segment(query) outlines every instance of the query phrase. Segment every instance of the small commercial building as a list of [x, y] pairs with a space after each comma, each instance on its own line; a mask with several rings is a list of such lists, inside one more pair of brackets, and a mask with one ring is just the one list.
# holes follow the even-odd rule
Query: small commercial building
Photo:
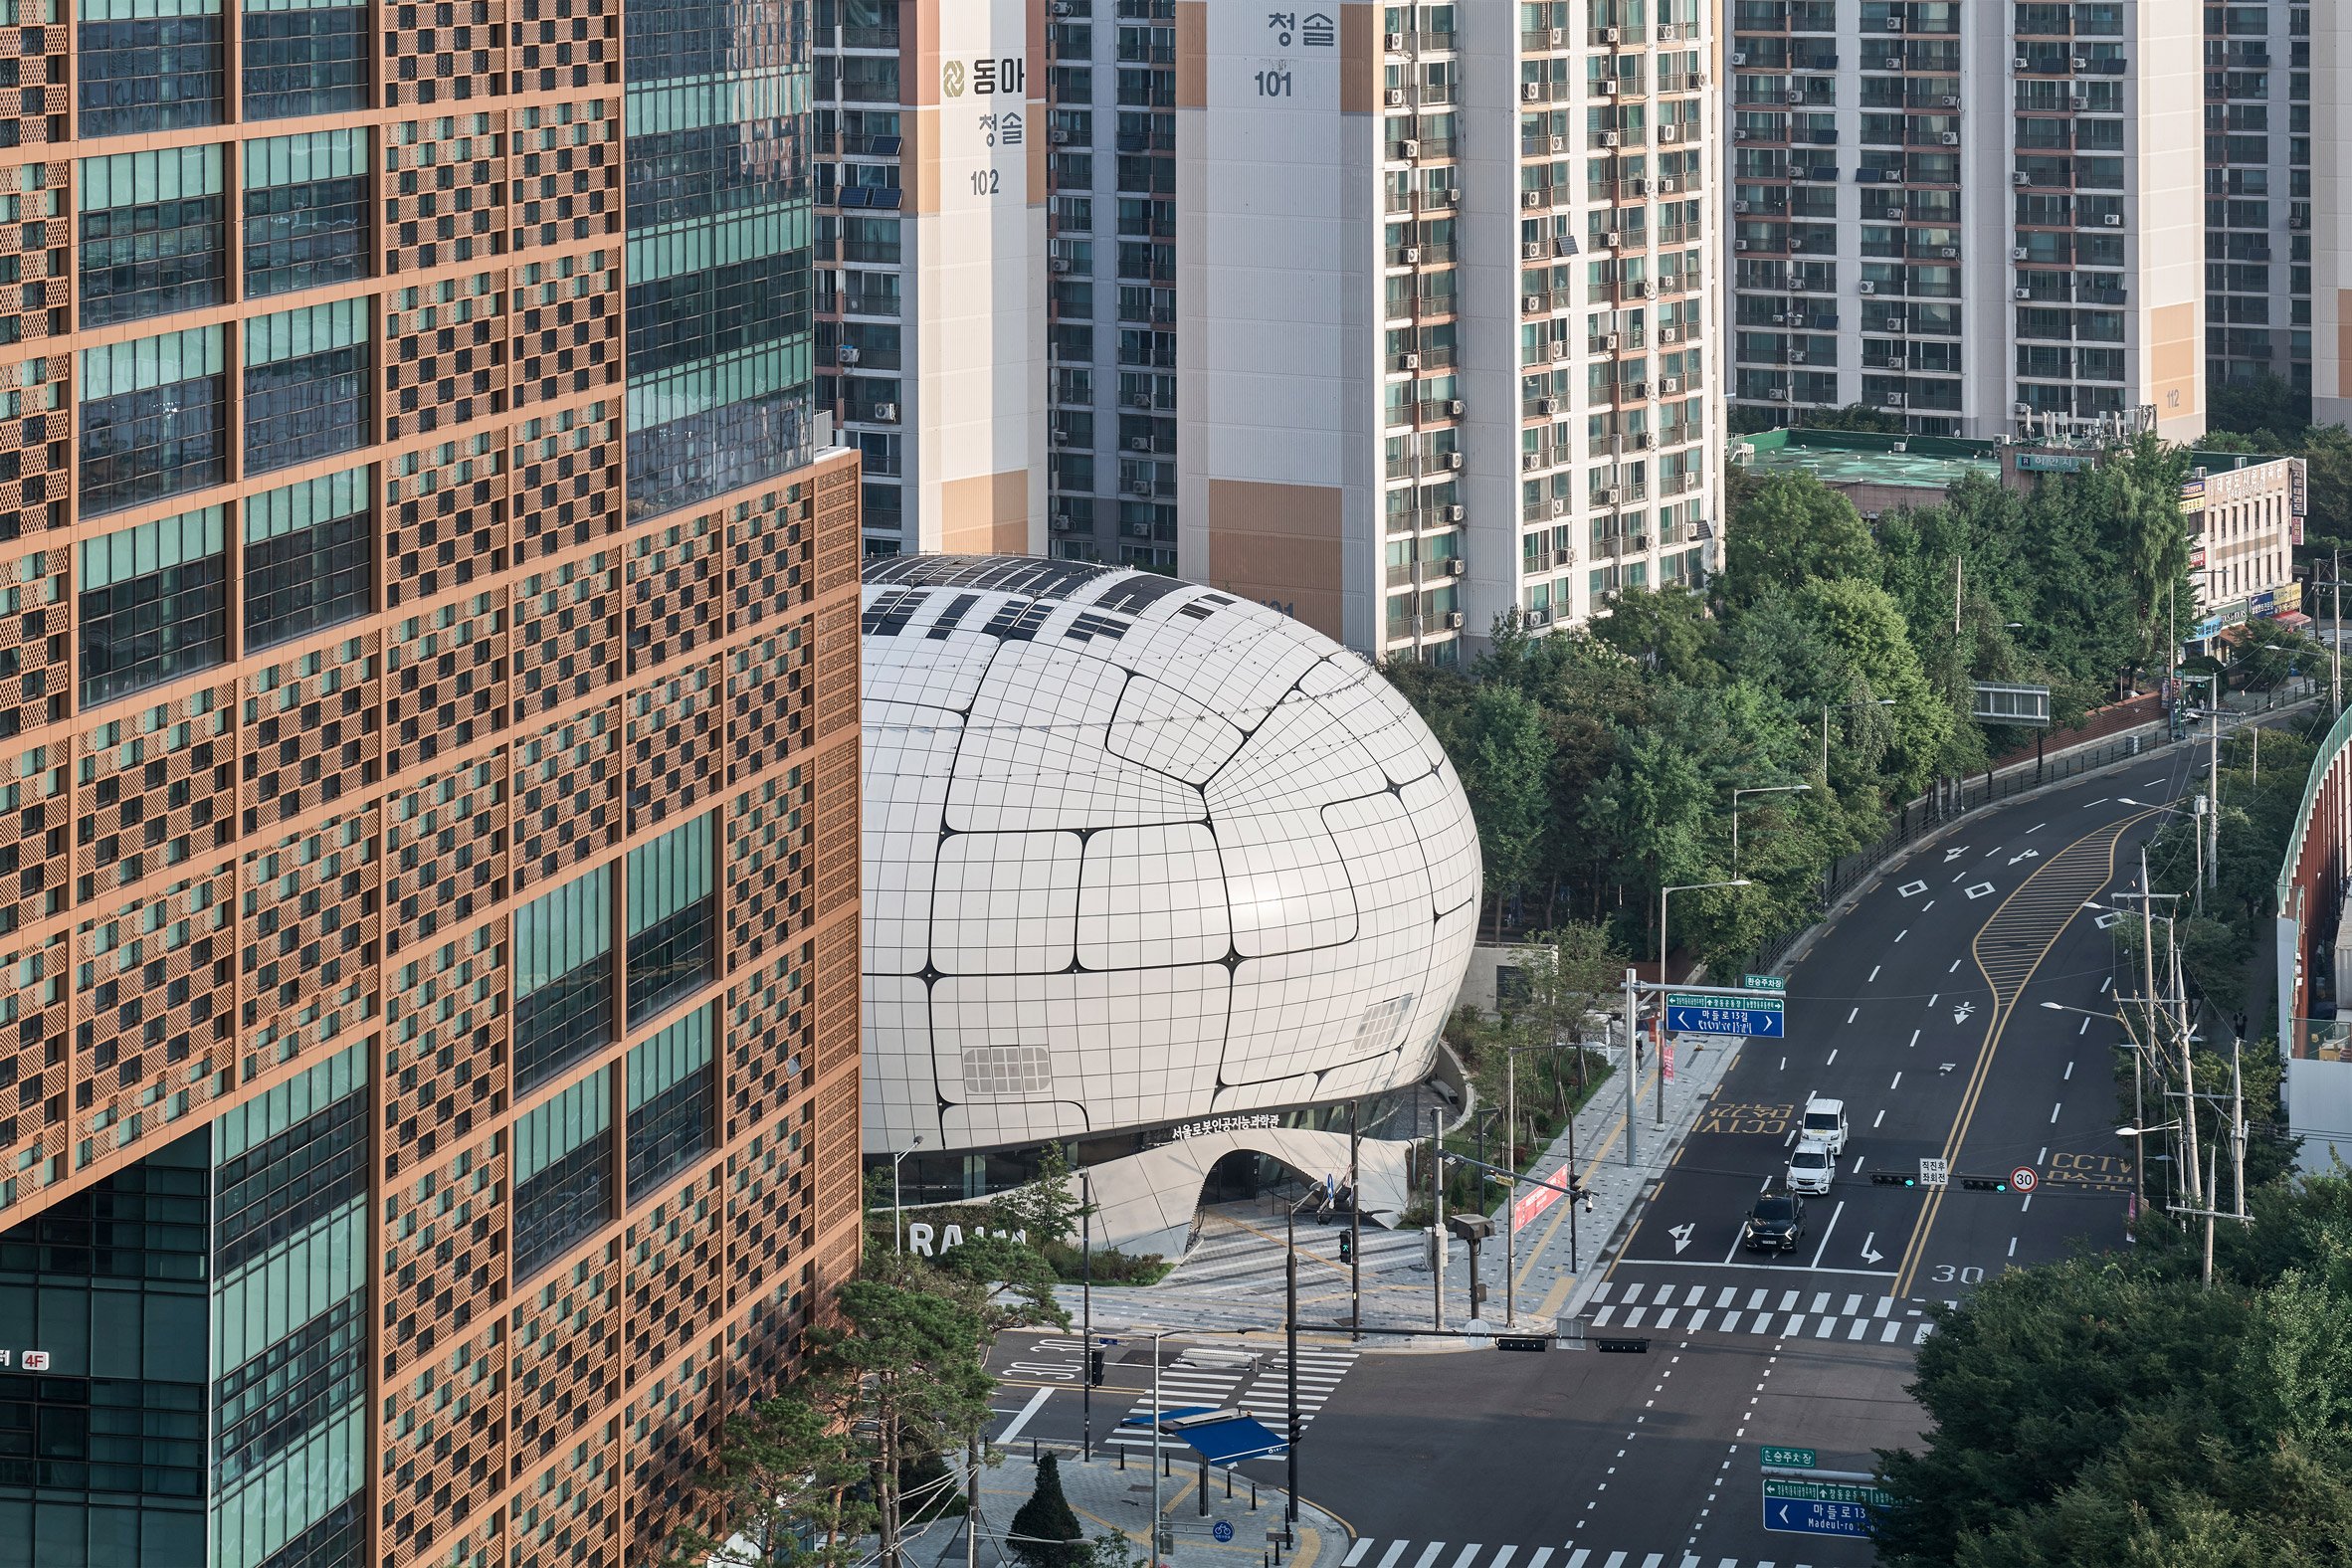
[[2182, 507], [2189, 530], [2191, 575], [2197, 591], [2195, 620], [2184, 632], [2184, 644], [2195, 652], [2212, 652], [2212, 644], [2230, 629], [2260, 617], [2308, 627], [2293, 569], [2293, 550], [2302, 540], [2308, 490], [2305, 460], [2199, 451], [2192, 455], [2192, 474], [2182, 487]]

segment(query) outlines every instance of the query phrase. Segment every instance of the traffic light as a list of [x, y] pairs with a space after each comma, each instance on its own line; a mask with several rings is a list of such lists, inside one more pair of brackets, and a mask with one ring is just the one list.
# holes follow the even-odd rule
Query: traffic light
[[1344, 1264], [1353, 1262], [1355, 1249], [1352, 1231], [1341, 1231], [1338, 1240], [1338, 1261]]
[[1105, 1362], [1104, 1352], [1098, 1348], [1088, 1352], [1088, 1386], [1100, 1386], [1104, 1380]]
[[1961, 1182], [1965, 1189], [1978, 1191], [2005, 1192], [2009, 1190], [2009, 1183], [2005, 1178], [1987, 1177], [1964, 1177]]
[[1872, 1173], [1872, 1184], [1877, 1185], [1902, 1186], [1908, 1188], [1917, 1186], [1915, 1174], [1895, 1171], [1877, 1171]]

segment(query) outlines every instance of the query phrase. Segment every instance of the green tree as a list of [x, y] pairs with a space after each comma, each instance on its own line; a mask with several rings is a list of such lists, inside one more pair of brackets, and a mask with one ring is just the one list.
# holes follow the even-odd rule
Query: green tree
[[1876, 550], [1868, 530], [1849, 500], [1808, 474], [1772, 474], [1754, 488], [1735, 522], [1725, 532], [1725, 566], [1719, 587], [1725, 600], [1733, 605], [1749, 604], [1774, 587], [1797, 589], [1817, 580], [1876, 579], [1878, 564]]
[[1042, 1253], [1050, 1247], [1072, 1243], [1078, 1235], [1081, 1210], [1078, 1182], [1073, 1178], [1065, 1151], [1058, 1142], [1048, 1142], [1041, 1153], [1037, 1178], [998, 1195], [990, 1204], [992, 1227], [1023, 1236], [1029, 1249]]
[[[1933, 690], [1892, 596], [1871, 582], [1849, 580], [1813, 582], [1798, 594], [1799, 609], [1842, 655], [1855, 680], [1848, 701], [1873, 704], [1849, 711], [1844, 729], [1852, 737], [1844, 754], [1851, 764], [1883, 776], [1882, 803], [1917, 793], [1934, 775], [1952, 741], [1958, 718], [1951, 699]], [[1869, 749], [1879, 743], [1881, 723], [1885, 725], [1882, 756], [1871, 759]], [[1881, 710], [1873, 705], [1883, 698], [1892, 704]]]
[[2310, 425], [2312, 397], [2278, 376], [2265, 374], [2246, 383], [2218, 383], [2210, 390], [2210, 422], [2215, 430], [2259, 438], [2266, 449], [2275, 450], [2295, 442]]
[[[1515, 955], [1527, 993], [1522, 1011], [1541, 1043], [1555, 1044], [1581, 1039], [1584, 1020], [1621, 989], [1628, 958], [1611, 940], [1606, 927], [1596, 923], [1573, 922], [1535, 936]], [[1571, 1052], [1580, 1086], [1587, 1077], [1583, 1051]], [[1566, 1113], [1565, 1095], [1555, 1073], [1554, 1113]]]
[[885, 1568], [897, 1568], [906, 1519], [902, 1477], [908, 1470], [976, 1445], [990, 1417], [994, 1380], [985, 1369], [986, 1325], [965, 1296], [938, 1288], [938, 1276], [918, 1260], [892, 1257], [882, 1261], [888, 1277], [860, 1277], [844, 1283], [837, 1294], [840, 1326], [812, 1328], [808, 1362], [818, 1388], [834, 1393], [830, 1417], [854, 1429], [863, 1427], [872, 1446], [876, 1526]]
[[804, 1381], [781, 1396], [759, 1402], [728, 1418], [710, 1468], [694, 1481], [701, 1512], [726, 1521], [717, 1537], [689, 1524], [672, 1542], [671, 1568], [850, 1568], [863, 1557], [861, 1539], [880, 1523], [867, 1486], [873, 1457], [835, 1414], [840, 1392]]
[[1009, 1544], [1014, 1555], [1028, 1568], [1090, 1568], [1094, 1550], [1085, 1540], [1080, 1522], [1064, 1494], [1057, 1456], [1047, 1453], [1038, 1462], [1035, 1490], [1013, 1517]]
[[1503, 900], [1523, 890], [1541, 858], [1551, 748], [1539, 706], [1511, 686], [1489, 684], [1478, 686], [1468, 722], [1470, 748], [1460, 767], [1478, 830], [1487, 895], [1495, 901], [1494, 927], [1499, 934]]
[[1686, 587], [1672, 586], [1661, 589], [1632, 589], [1621, 592], [1610, 601], [1608, 613], [1593, 624], [1592, 636], [1638, 664], [1686, 686], [1709, 686], [1719, 684], [1724, 674], [1708, 655], [1713, 639], [1704, 598]]

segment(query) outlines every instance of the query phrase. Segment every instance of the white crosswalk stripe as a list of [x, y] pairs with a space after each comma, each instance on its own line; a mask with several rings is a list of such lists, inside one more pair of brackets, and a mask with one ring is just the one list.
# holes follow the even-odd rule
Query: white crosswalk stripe
[[[1883, 1344], [1922, 1343], [1934, 1328], [1925, 1315], [1926, 1301], [1851, 1292], [1692, 1287], [1656, 1286], [1640, 1281], [1602, 1281], [1586, 1310], [1590, 1327], [1601, 1329], [1700, 1332]], [[1699, 1306], [1700, 1299], [1710, 1299], [1713, 1305]]]
[[[1253, 1365], [1193, 1366], [1179, 1362], [1160, 1369], [1160, 1397], [1163, 1408], [1213, 1407], [1238, 1409], [1280, 1431], [1289, 1411], [1287, 1367], [1283, 1356], [1272, 1353]], [[1356, 1351], [1303, 1349], [1298, 1357], [1297, 1398], [1302, 1427], [1313, 1419], [1360, 1356]], [[1153, 1439], [1148, 1427], [1120, 1427], [1106, 1441], [1120, 1446], [1149, 1448]], [[1149, 1419], [1151, 1401], [1147, 1392], [1130, 1407], [1127, 1417]], [[1121, 1382], [1129, 1375], [1147, 1385], [1150, 1374], [1147, 1367], [1121, 1367]]]
[[[1754, 1558], [1687, 1551], [1664, 1551], [1586, 1546], [1571, 1541], [1556, 1547], [1548, 1544], [1530, 1549], [1515, 1545], [1488, 1546], [1477, 1542], [1456, 1548], [1450, 1541], [1420, 1542], [1359, 1537], [1341, 1561], [1340, 1568], [1843, 1568], [1865, 1560], [1801, 1557]], [[1809, 1553], [1824, 1550], [1824, 1542], [1808, 1548]]]

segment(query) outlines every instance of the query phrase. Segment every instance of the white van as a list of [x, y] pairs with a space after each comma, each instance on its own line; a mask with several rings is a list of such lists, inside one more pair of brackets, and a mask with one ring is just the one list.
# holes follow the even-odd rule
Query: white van
[[1843, 1155], [1848, 1141], [1849, 1129], [1843, 1101], [1835, 1098], [1813, 1097], [1806, 1104], [1799, 1134], [1801, 1140], [1818, 1141], [1826, 1145], [1832, 1156]]
[[1836, 1169], [1836, 1158], [1826, 1143], [1808, 1138], [1799, 1143], [1789, 1161], [1787, 1183], [1791, 1191], [1804, 1194], [1819, 1195], [1829, 1192]]

